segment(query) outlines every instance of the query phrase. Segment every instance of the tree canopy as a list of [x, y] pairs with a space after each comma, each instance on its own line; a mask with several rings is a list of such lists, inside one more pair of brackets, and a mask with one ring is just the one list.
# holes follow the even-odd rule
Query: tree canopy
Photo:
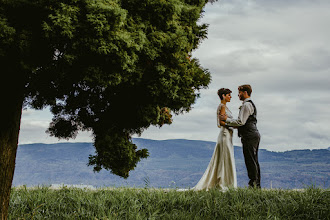
[[54, 116], [47, 132], [57, 138], [74, 138], [79, 131], [90, 130], [94, 137], [95, 155], [91, 155], [89, 164], [93, 166], [96, 172], [104, 168], [114, 173], [126, 178], [140, 159], [148, 156], [147, 150], [137, 148], [131, 141], [132, 135], [141, 133], [150, 126], [161, 126], [172, 122], [171, 114], [187, 113], [198, 96], [198, 91], [210, 83], [210, 73], [200, 65], [197, 59], [191, 59], [191, 52], [198, 47], [207, 34], [207, 24], [197, 24], [207, 1], [203, 0], [68, 0], [64, 1], [54, 0], [17, 0], [13, 1], [1, 0], [0, 11], [0, 60], [6, 70], [15, 76], [15, 81], [19, 80], [23, 86], [24, 106], [40, 110], [49, 105]]

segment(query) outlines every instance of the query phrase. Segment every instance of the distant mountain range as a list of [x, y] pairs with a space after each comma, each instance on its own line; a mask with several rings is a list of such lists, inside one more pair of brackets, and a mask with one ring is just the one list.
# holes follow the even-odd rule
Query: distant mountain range
[[[98, 173], [93, 173], [93, 168], [87, 166], [89, 155], [94, 153], [94, 148], [92, 143], [71, 143], [43, 144], [39, 143], [33, 144], [19, 145], [17, 154], [16, 167], [13, 183], [15, 186], [24, 185], [28, 186], [60, 184], [70, 184], [75, 185], [79, 184], [90, 185], [97, 187], [107, 186], [108, 187], [116, 186], [145, 187], [160, 187], [167, 188], [171, 187], [186, 188], [193, 187], [198, 181], [204, 172], [212, 155], [215, 143], [213, 142], [177, 139], [175, 140], [165, 140], [161, 141], [137, 138], [132, 141], [140, 148], [147, 148], [151, 156], [139, 162], [135, 170], [131, 171], [130, 176], [127, 180], [111, 174], [105, 169]], [[284, 152], [273, 152], [262, 149], [259, 150], [259, 157], [261, 168], [262, 187], [269, 188], [303, 188], [307, 186], [313, 185], [324, 188], [330, 188], [330, 148], [326, 149], [314, 150], [296, 150]], [[235, 154], [238, 184], [241, 187], [247, 186], [248, 180], [241, 147], [235, 146]]]

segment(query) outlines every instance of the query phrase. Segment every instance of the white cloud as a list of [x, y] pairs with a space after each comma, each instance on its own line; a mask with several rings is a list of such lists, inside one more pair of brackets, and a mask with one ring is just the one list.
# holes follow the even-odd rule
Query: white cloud
[[70, 142], [76, 141], [77, 142], [92, 142], [92, 138], [90, 132], [82, 132], [73, 140], [60, 140], [57, 138], [49, 136], [45, 131], [46, 131], [52, 118], [52, 116], [48, 108], [42, 111], [38, 110], [26, 109], [28, 110], [23, 110], [22, 115], [20, 130], [19, 140], [19, 144], [40, 143], [48, 143], [65, 142], [69, 141]]

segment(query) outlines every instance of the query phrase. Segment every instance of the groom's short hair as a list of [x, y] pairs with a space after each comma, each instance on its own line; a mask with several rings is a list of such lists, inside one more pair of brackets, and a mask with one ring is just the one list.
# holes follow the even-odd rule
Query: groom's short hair
[[252, 91], [252, 87], [248, 84], [244, 84], [246, 85], [242, 85], [238, 87], [238, 90], [241, 91], [246, 91], [249, 96], [251, 96]]
[[223, 98], [222, 95], [226, 95], [231, 93], [233, 92], [229, 89], [225, 88], [222, 88], [218, 90], [218, 95], [222, 101]]

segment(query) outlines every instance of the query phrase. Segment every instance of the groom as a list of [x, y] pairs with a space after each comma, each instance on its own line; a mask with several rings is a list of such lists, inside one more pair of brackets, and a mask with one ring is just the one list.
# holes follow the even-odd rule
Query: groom
[[250, 85], [243, 85], [238, 87], [239, 97], [240, 100], [243, 101], [242, 105], [240, 108], [239, 114], [237, 119], [230, 119], [225, 115], [221, 115], [220, 118], [221, 120], [225, 121], [227, 126], [237, 127], [238, 131], [238, 136], [241, 137], [241, 141], [243, 146], [243, 152], [247, 169], [249, 180], [249, 187], [254, 187], [261, 188], [260, 181], [260, 167], [258, 161], [258, 151], [260, 140], [260, 135], [256, 125], [257, 123], [257, 110], [255, 106], [250, 97], [252, 92], [252, 89]]

